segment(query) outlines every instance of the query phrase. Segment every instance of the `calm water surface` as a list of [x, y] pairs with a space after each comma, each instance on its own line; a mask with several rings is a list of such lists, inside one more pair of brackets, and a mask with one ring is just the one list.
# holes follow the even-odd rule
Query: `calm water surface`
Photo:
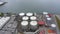
[[3, 13], [10, 12], [16, 13], [23, 12], [38, 12], [36, 13], [46, 11], [53, 13], [59, 14], [60, 12], [60, 0], [0, 0], [3, 1], [7, 2], [5, 5], [1, 6], [0, 7], [0, 12], [5, 12]]

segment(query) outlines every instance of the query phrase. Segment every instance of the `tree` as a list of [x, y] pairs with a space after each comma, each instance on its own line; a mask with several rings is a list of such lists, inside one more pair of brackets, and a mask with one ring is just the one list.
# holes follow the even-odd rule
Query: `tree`
[[4, 15], [4, 13], [0, 13], [0, 16], [3, 17]]

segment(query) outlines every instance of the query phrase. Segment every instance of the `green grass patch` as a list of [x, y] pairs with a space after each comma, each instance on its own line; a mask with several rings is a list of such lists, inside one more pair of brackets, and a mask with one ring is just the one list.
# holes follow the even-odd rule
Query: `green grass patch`
[[55, 16], [59, 29], [60, 31], [60, 19], [56, 16]]

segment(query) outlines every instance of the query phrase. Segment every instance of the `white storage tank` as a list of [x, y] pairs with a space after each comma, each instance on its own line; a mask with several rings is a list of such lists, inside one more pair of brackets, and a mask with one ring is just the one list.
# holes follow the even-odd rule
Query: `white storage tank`
[[51, 24], [51, 27], [55, 28], [56, 26], [56, 24]]
[[22, 21], [21, 23], [21, 27], [23, 30], [27, 30], [28, 28], [28, 21]]
[[23, 18], [22, 16], [22, 20], [29, 20], [29, 17], [28, 16], [24, 16]]
[[36, 30], [38, 28], [38, 24], [37, 21], [31, 21], [30, 24], [30, 29], [32, 30]]
[[19, 13], [19, 16], [24, 16], [26, 14], [24, 13]]
[[32, 16], [31, 15], [30, 20], [37, 20], [37, 17], [36, 16]]
[[50, 17], [48, 16], [50, 15], [46, 15], [46, 18]]
[[44, 15], [47, 15], [49, 13], [47, 12], [43, 12]]
[[26, 16], [33, 16], [33, 13], [29, 13], [31, 12], [27, 13], [26, 12]]
[[57, 31], [56, 30], [56, 24], [51, 24], [50, 26], [52, 27], [49, 27], [49, 29]]
[[46, 18], [46, 22], [47, 26], [50, 26], [53, 22], [51, 18]]

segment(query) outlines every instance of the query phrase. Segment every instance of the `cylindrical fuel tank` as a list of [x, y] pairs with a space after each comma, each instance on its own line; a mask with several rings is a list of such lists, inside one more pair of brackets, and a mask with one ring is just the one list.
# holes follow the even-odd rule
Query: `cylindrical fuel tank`
[[29, 20], [29, 17], [28, 16], [24, 16], [23, 18], [22, 16], [22, 20]]
[[46, 18], [46, 22], [47, 26], [50, 26], [53, 22], [51, 18]]
[[31, 15], [30, 20], [37, 20], [37, 17], [36, 16], [32, 16]]
[[43, 12], [44, 15], [47, 15], [49, 13], [47, 12]]
[[31, 21], [30, 24], [30, 29], [32, 30], [36, 30], [38, 27], [37, 21]]
[[33, 16], [33, 13], [26, 13], [26, 16]]
[[51, 24], [51, 27], [55, 28], [56, 26], [56, 24]]
[[24, 16], [26, 14], [24, 13], [19, 13], [19, 16]]
[[22, 21], [21, 23], [21, 27], [23, 30], [27, 30], [28, 28], [28, 21]]
[[48, 16], [50, 15], [46, 15], [46, 18], [50, 17]]

